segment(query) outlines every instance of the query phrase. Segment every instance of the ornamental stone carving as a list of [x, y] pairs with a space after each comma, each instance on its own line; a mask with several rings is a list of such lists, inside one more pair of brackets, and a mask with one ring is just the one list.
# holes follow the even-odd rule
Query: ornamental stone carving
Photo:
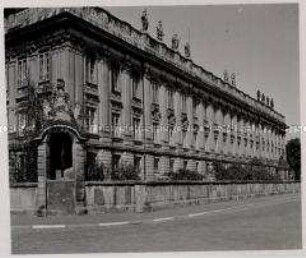
[[190, 58], [191, 57], [191, 53], [190, 46], [189, 42], [187, 42], [184, 47], [185, 55], [186, 58]]
[[52, 120], [73, 121], [74, 119], [74, 113], [71, 109], [70, 103], [70, 99], [69, 94], [65, 92], [65, 84], [64, 80], [60, 79], [58, 79], [56, 86], [53, 87], [52, 92], [52, 96], [50, 100], [44, 99], [43, 104], [43, 116], [44, 120]]
[[163, 27], [162, 22], [163, 21], [159, 21], [158, 24], [158, 26], [156, 28], [157, 39], [160, 41], [163, 41], [164, 35]]
[[231, 84], [232, 86], [236, 86], [236, 75], [237, 74], [233, 73], [231, 75]]
[[142, 31], [145, 32], [148, 30], [149, 24], [148, 18], [147, 9], [144, 9], [142, 13], [141, 19], [142, 27]]
[[179, 42], [178, 34], [174, 34], [172, 37], [172, 49], [177, 51], [178, 50], [180, 41]]
[[223, 75], [223, 79], [225, 82], [229, 82], [229, 75], [227, 70], [224, 70]]

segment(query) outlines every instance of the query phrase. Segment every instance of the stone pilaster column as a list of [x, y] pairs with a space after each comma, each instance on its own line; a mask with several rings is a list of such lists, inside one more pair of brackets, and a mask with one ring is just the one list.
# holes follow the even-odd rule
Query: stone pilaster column
[[161, 142], [164, 143], [167, 141], [167, 135], [168, 133], [166, 129], [168, 124], [167, 113], [167, 91], [165, 85], [161, 85], [160, 87], [159, 96], [160, 103], [161, 121], [160, 125], [161, 127]]
[[239, 130], [238, 126], [237, 115], [236, 113], [233, 113], [232, 118], [232, 127], [233, 131], [232, 129], [231, 135], [233, 135], [234, 139], [232, 144], [232, 139], [231, 142], [232, 155], [235, 156], [238, 154], [238, 149], [237, 132], [238, 128]]
[[230, 131], [231, 119], [230, 114], [228, 111], [225, 115], [224, 119], [223, 132], [224, 133], [226, 133], [226, 140], [224, 144], [224, 149], [223, 147], [224, 154], [228, 155], [231, 151], [231, 144]]
[[[61, 75], [60, 72], [60, 53], [59, 49], [55, 49], [55, 50], [51, 52], [50, 58], [51, 64], [51, 82], [52, 84], [56, 84], [58, 78], [59, 80]], [[81, 69], [81, 73], [83, 74], [84, 65], [82, 61], [82, 66], [80, 67]], [[82, 79], [82, 86], [84, 82]], [[83, 60], [83, 57], [82, 58]], [[37, 61], [38, 63], [38, 60]], [[38, 79], [38, 76], [37, 77]]]
[[103, 137], [100, 138], [101, 141], [106, 141], [109, 137], [111, 133], [111, 129], [110, 131], [111, 125], [110, 118], [111, 114], [110, 107], [110, 83], [109, 76], [110, 72], [109, 65], [107, 61], [102, 59], [103, 60], [100, 60], [97, 66], [98, 68], [98, 84], [99, 100], [100, 100], [98, 108], [99, 119], [98, 120], [99, 128], [99, 132]]
[[187, 142], [187, 148], [191, 148], [191, 145], [192, 147], [194, 143], [193, 140], [193, 115], [192, 111], [193, 113], [192, 107], [193, 109], [193, 99], [189, 96], [187, 96], [186, 103], [187, 112], [187, 116], [189, 127], [187, 131], [187, 136], [186, 134]]
[[73, 87], [72, 77], [74, 80], [74, 75], [73, 77], [70, 73], [71, 71], [69, 70], [74, 70], [74, 64], [72, 68], [71, 65], [70, 59], [71, 53], [68, 47], [62, 47], [58, 54], [58, 59], [57, 63], [58, 67], [57, 66], [58, 79], [63, 79], [65, 83], [65, 89], [68, 94], [69, 94], [70, 98], [72, 98], [74, 97], [74, 93], [75, 87]]
[[244, 134], [244, 138], [248, 139], [247, 140], [247, 144], [245, 147], [245, 141], [244, 144], [245, 149], [244, 152], [246, 157], [249, 157], [251, 155], [250, 144], [250, 124], [248, 120], [246, 120], [245, 123]]
[[181, 104], [181, 96], [180, 92], [176, 91], [175, 90], [174, 97], [174, 113], [176, 120], [176, 124], [174, 128], [173, 135], [173, 142], [176, 146], [181, 143]]
[[222, 131], [223, 133], [222, 127], [224, 118], [223, 120], [222, 108], [221, 110], [220, 106], [216, 112], [216, 122], [218, 126], [219, 135], [218, 136], [216, 147], [216, 153], [222, 154], [224, 144], [223, 143], [223, 136]]
[[200, 102], [198, 108], [198, 113], [199, 125], [199, 129], [197, 139], [197, 149], [199, 149], [203, 150], [205, 148], [204, 137], [204, 128], [203, 128], [205, 116], [205, 108], [202, 102]]
[[[74, 60], [75, 64], [75, 94], [74, 99], [75, 97], [75, 103], [79, 105], [82, 105], [83, 99], [84, 78], [84, 58], [80, 53], [76, 53], [75, 56]], [[52, 67], [54, 66], [52, 65], [51, 65]]]
[[8, 125], [14, 127], [14, 132], [17, 128], [17, 120], [16, 105], [16, 96], [17, 80], [18, 76], [17, 71], [17, 63], [12, 62], [8, 64], [8, 79], [7, 77], [8, 85], [9, 105], [9, 111], [8, 109], [9, 114], [9, 118]]
[[46, 192], [47, 169], [47, 160], [48, 156], [47, 154], [48, 150], [48, 146], [47, 141], [45, 138], [44, 140], [38, 147], [38, 153], [37, 164], [38, 176], [37, 197], [37, 214], [41, 216], [45, 216], [46, 214], [47, 197]]
[[149, 77], [146, 73], [143, 78], [143, 94], [144, 100], [143, 98], [144, 106], [144, 110], [143, 114], [144, 116], [145, 136], [145, 140], [148, 141], [152, 141], [153, 137], [153, 128], [151, 108], [152, 102], [152, 93], [151, 95], [152, 90], [151, 88], [152, 86], [150, 82]]
[[214, 130], [213, 124], [214, 126], [214, 112], [212, 104], [209, 104], [206, 109], [207, 118], [210, 128], [210, 130], [208, 138], [206, 144], [206, 149], [210, 152], [214, 152], [215, 146], [214, 133], [213, 128]]
[[127, 66], [122, 69], [119, 77], [121, 89], [121, 95], [123, 106], [122, 114], [121, 119], [121, 125], [123, 126], [123, 130], [126, 137], [131, 137], [132, 133], [132, 119], [131, 98], [131, 81], [130, 68], [131, 67]]

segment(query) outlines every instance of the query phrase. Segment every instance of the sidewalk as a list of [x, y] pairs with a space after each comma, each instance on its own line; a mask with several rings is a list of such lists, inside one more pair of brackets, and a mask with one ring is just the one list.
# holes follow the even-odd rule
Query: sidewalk
[[224, 211], [245, 208], [256, 205], [268, 205], [275, 202], [288, 200], [288, 201], [296, 199], [300, 200], [300, 194], [285, 194], [281, 195], [268, 196], [244, 200], [239, 202], [233, 201], [220, 202], [197, 205], [191, 205], [182, 207], [166, 208], [152, 212], [138, 213], [109, 213], [91, 214], [80, 216], [75, 215], [65, 216], [36, 217], [24, 214], [11, 214], [11, 223], [13, 227], [24, 227], [28, 226], [33, 227], [40, 228], [40, 226], [47, 227], [53, 225], [54, 227], [79, 226], [92, 226], [102, 224], [99, 226], [111, 226], [129, 224], [134, 224], [152, 221], [158, 222], [159, 221], [164, 221], [196, 216], [203, 214], [212, 214], [215, 212], [222, 212]]

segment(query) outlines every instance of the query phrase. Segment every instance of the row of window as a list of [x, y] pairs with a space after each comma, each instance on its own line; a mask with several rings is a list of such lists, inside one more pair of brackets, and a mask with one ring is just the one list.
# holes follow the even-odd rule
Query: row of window
[[[48, 52], [37, 55], [39, 56], [38, 57], [38, 71], [39, 79], [40, 81], [49, 80], [51, 76], [50, 77], [51, 69], [51, 65], [50, 56]], [[29, 64], [30, 60], [26, 58], [22, 59], [18, 59], [17, 75], [17, 82], [18, 86], [22, 86], [26, 83], [28, 82], [30, 75]]]

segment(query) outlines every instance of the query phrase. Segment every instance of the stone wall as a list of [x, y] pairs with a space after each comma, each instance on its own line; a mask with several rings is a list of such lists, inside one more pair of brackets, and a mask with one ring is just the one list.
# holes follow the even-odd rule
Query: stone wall
[[10, 206], [11, 212], [25, 212], [34, 213], [37, 207], [37, 183], [16, 183], [10, 186]]
[[197, 204], [233, 200], [239, 200], [276, 194], [295, 193], [300, 191], [300, 184], [292, 181], [284, 182], [257, 182], [253, 183], [239, 182], [149, 182], [138, 184], [136, 185], [132, 182], [122, 182], [118, 183], [106, 182], [87, 182], [86, 186], [87, 206], [89, 212], [126, 211], [134, 211], [139, 212], [146, 211], [179, 205]]
[[[86, 182], [85, 188], [86, 204], [86, 208], [89, 213], [112, 212], [141, 212], [176, 206], [177, 205], [182, 206], [192, 204], [203, 204], [213, 202], [234, 200], [238, 201], [253, 198], [277, 194], [294, 193], [300, 192], [300, 183], [292, 181], [274, 182], [178, 182], [144, 182], [137, 184], [133, 181], [125, 182]], [[11, 212], [35, 212], [37, 195], [37, 184], [28, 183], [26, 184], [16, 184], [10, 188], [11, 196]]]

